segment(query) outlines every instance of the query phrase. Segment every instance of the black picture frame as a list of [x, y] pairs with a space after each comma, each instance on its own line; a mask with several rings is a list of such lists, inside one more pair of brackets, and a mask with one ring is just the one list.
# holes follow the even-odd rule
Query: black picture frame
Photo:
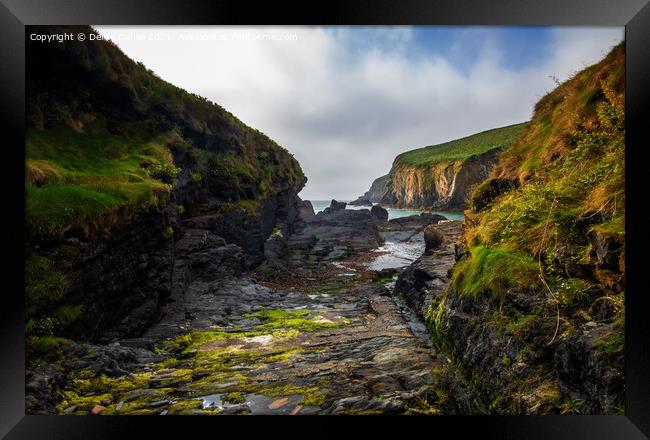
[[[301, 425], [295, 432], [302, 436], [317, 434], [342, 435], [340, 423], [379, 431], [391, 426], [415, 435], [418, 427], [426, 436], [453, 435], [462, 438], [472, 434], [481, 438], [529, 439], [640, 439], [650, 435], [650, 343], [649, 296], [643, 289], [643, 254], [648, 239], [642, 228], [645, 188], [642, 152], [650, 144], [644, 136], [644, 127], [649, 119], [650, 87], [650, 7], [647, 0], [441, 0], [434, 1], [347, 0], [295, 3], [186, 0], [105, 0], [3, 0], [0, 6], [1, 92], [3, 164], [1, 169], [5, 251], [3, 256], [4, 282], [0, 290], [0, 437], [19, 438], [78, 439], [127, 438], [137, 430], [144, 429], [147, 437], [199, 435], [199, 428], [216, 435], [228, 435], [226, 429], [242, 432], [257, 427], [269, 433], [278, 432], [289, 436], [294, 430], [277, 424]], [[252, 423], [245, 418], [167, 417], [82, 417], [26, 416], [24, 412], [24, 323], [23, 314], [24, 284], [23, 269], [24, 193], [18, 189], [24, 186], [25, 24], [135, 24], [144, 25], [173, 24], [202, 25], [245, 24], [396, 25], [400, 24], [463, 25], [553, 25], [626, 26], [626, 149], [627, 237], [626, 354], [626, 399], [625, 416], [543, 416], [417, 417], [395, 420], [389, 417], [344, 418], [303, 418], [268, 417]]]

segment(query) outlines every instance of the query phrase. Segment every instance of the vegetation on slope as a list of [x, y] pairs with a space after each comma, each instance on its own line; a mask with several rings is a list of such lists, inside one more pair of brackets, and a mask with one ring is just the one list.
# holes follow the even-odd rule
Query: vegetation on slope
[[[82, 312], [80, 304], [71, 304], [67, 292], [78, 255], [83, 248], [78, 241], [108, 235], [116, 227], [148, 212], [162, 214], [170, 199], [179, 204], [176, 213], [201, 215], [204, 204], [211, 213], [225, 213], [234, 209], [255, 217], [259, 205], [267, 198], [286, 190], [300, 191], [306, 180], [298, 163], [290, 153], [262, 133], [247, 126], [217, 104], [165, 82], [144, 66], [130, 59], [111, 41], [87, 38], [82, 40], [47, 43], [28, 40], [26, 54], [27, 125], [25, 147], [26, 222], [25, 263], [27, 340], [29, 354], [48, 354], [65, 341], [58, 337]], [[89, 26], [43, 26], [31, 28], [31, 32], [46, 34], [78, 33], [97, 33]], [[170, 238], [174, 231], [162, 215], [156, 215], [151, 230]]]
[[522, 123], [488, 130], [459, 139], [436, 145], [428, 146], [406, 152], [397, 156], [394, 163], [398, 165], [427, 166], [445, 161], [464, 160], [470, 157], [483, 154], [493, 149], [510, 145], [522, 131], [526, 127], [527, 123]]
[[110, 134], [85, 134], [62, 128], [50, 130], [28, 130], [26, 138], [26, 167], [27, 183], [26, 214], [27, 222], [35, 233], [42, 236], [61, 235], [71, 228], [83, 228], [88, 231], [93, 225], [120, 210], [123, 215], [129, 212], [134, 212], [156, 202], [170, 191], [173, 178], [180, 170], [173, 165], [171, 154], [162, 142], [139, 142]]
[[[549, 94], [538, 103], [532, 122], [512, 147], [505, 151], [493, 174], [496, 178], [517, 179], [520, 185], [500, 195], [483, 211], [467, 213], [465, 240], [470, 247], [480, 246], [505, 249], [530, 255], [538, 260], [544, 279], [556, 285], [573, 278], [591, 275], [584, 272], [594, 257], [596, 237], [615, 241], [620, 247], [620, 260], [615, 268], [624, 273], [625, 198], [624, 187], [624, 46], [617, 46], [604, 61], [581, 72]], [[605, 274], [592, 274], [597, 278], [589, 281], [612, 287], [612, 280], [606, 280]]]
[[[162, 80], [149, 70], [125, 56], [113, 42], [87, 39], [83, 41], [69, 41], [58, 43], [29, 42], [27, 64], [27, 230], [38, 236], [60, 235], [71, 229], [79, 227], [88, 231], [155, 204], [171, 190], [176, 177], [182, 172], [193, 182], [206, 186], [227, 204], [243, 200], [258, 201], [286, 188], [300, 189], [305, 181], [298, 162], [285, 150], [259, 131], [250, 128], [219, 106], [199, 96], [189, 93]], [[87, 26], [49, 27], [36, 29], [45, 33], [57, 32], [96, 33]]]
[[[589, 412], [622, 411], [624, 390], [617, 380], [623, 377], [625, 262], [625, 153], [624, 78], [625, 48], [623, 44], [617, 46], [599, 63], [580, 72], [544, 97], [536, 106], [532, 120], [508, 149], [503, 152], [492, 176], [474, 191], [472, 209], [467, 210], [462, 241], [466, 256], [454, 267], [451, 292], [471, 300], [481, 299], [498, 300], [492, 316], [480, 316], [481, 323], [477, 330], [506, 335], [522, 347], [519, 357], [526, 364], [531, 353], [551, 353], [536, 360], [538, 380], [526, 375], [516, 376], [509, 367], [509, 361], [503, 363], [513, 387], [510, 411], [518, 411], [516, 401], [536, 401], [562, 412], [576, 412], [570, 396], [558, 392], [543, 398], [545, 386], [558, 380], [556, 360], [569, 353], [578, 359], [570, 372], [573, 387], [582, 387], [587, 375], [598, 378], [600, 388], [584, 389], [581, 401]], [[537, 306], [524, 313], [507, 300], [508, 292]], [[434, 318], [444, 305], [444, 301], [430, 314]], [[595, 329], [593, 334], [580, 328]]]

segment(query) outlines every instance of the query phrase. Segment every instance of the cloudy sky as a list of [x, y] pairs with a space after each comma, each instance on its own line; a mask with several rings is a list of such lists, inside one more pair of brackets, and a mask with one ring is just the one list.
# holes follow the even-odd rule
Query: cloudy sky
[[252, 27], [130, 27], [96, 26], [99, 32], [112, 40], [130, 57], [145, 64], [163, 79], [220, 104], [247, 124], [264, 132], [296, 156], [309, 180], [301, 195], [303, 199], [353, 199], [367, 190], [373, 179], [387, 173], [395, 156], [410, 149], [443, 142], [485, 130], [528, 120], [536, 101], [555, 86], [555, 79], [563, 81], [579, 70], [598, 61], [624, 37], [623, 28], [479, 27]]

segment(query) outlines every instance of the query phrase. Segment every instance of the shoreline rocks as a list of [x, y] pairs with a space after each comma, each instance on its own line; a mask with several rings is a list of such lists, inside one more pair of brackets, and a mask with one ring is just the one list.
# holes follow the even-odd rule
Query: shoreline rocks
[[331, 206], [316, 215], [305, 219], [296, 225], [295, 231], [286, 239], [287, 251], [287, 257], [295, 264], [321, 260], [332, 261], [375, 248], [384, 243], [377, 226], [377, 221], [368, 209], [354, 210], [345, 209], [346, 203], [332, 200]]
[[440, 228], [438, 228], [434, 223], [425, 227], [424, 232], [425, 252], [440, 248], [445, 242], [445, 238]]
[[388, 211], [384, 208], [380, 206], [376, 205], [371, 208], [370, 212], [372, 217], [376, 219], [378, 221], [387, 221], [389, 216]]
[[333, 199], [332, 198], [330, 206], [326, 208], [322, 211], [317, 214], [320, 215], [324, 215], [333, 213], [338, 211], [345, 210], [347, 203], [345, 202], [339, 202]]

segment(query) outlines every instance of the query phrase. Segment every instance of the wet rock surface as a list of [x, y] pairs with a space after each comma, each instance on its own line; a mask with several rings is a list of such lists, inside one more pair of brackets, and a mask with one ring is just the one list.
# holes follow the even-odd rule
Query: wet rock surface
[[435, 298], [440, 297], [448, 286], [452, 269], [456, 261], [456, 248], [455, 244], [460, 233], [461, 221], [448, 221], [435, 224], [436, 230], [445, 237], [444, 244], [419, 258], [400, 274], [395, 287], [396, 291], [403, 295], [407, 303], [420, 317], [424, 317], [429, 306]]
[[[28, 409], [29, 413], [89, 414], [98, 415], [121, 414], [327, 414], [418, 413], [437, 414], [451, 411], [440, 396], [440, 376], [433, 373], [448, 363], [429, 345], [425, 326], [383, 285], [386, 279], [395, 279], [396, 269], [376, 273], [360, 264], [383, 239], [369, 210], [341, 210], [307, 219], [285, 243], [292, 252], [283, 260], [287, 273], [246, 272], [244, 251], [206, 229], [188, 228], [175, 244], [171, 293], [163, 309], [164, 317], [138, 337], [124, 338], [111, 345], [74, 345], [66, 350], [66, 361], [34, 367], [28, 382]], [[401, 222], [414, 228], [406, 235], [422, 230], [423, 219]], [[345, 244], [337, 264], [328, 261], [336, 247]], [[399, 232], [395, 225], [389, 233]]]
[[425, 245], [423, 235], [423, 230], [429, 225], [434, 225], [441, 221], [446, 221], [445, 217], [428, 213], [424, 213], [419, 215], [415, 215], [393, 219], [387, 222], [383, 221], [378, 223], [380, 234], [383, 240], [383, 244], [375, 250], [376, 254], [368, 268], [372, 270], [379, 271], [386, 269], [393, 269], [406, 267], [422, 255], [425, 250]]

